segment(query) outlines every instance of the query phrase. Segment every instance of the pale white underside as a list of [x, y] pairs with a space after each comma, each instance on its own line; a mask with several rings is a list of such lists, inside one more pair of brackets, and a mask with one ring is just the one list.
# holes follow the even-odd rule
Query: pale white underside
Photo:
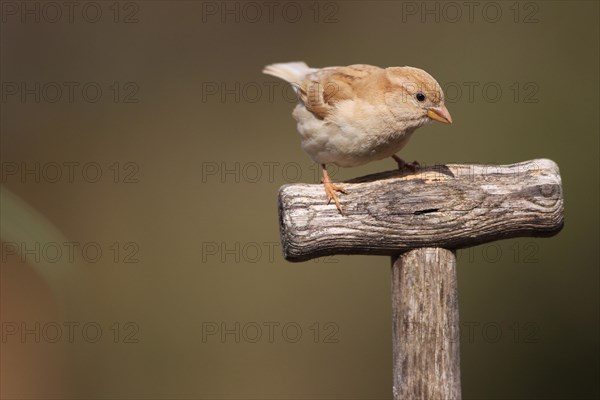
[[401, 150], [406, 144], [416, 128], [428, 121], [424, 118], [411, 128], [406, 128], [398, 123], [398, 118], [393, 115], [387, 107], [376, 107], [366, 102], [357, 99], [341, 101], [335, 105], [337, 109], [328, 120], [322, 120], [317, 118], [300, 103], [295, 108], [293, 115], [297, 122], [297, 128], [301, 138], [301, 145], [304, 151], [316, 162], [320, 164], [335, 164], [342, 167], [353, 167], [389, 157]]

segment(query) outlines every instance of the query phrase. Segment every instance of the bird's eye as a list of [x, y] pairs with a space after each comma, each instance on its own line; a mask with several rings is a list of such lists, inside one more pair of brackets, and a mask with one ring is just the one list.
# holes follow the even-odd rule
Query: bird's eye
[[425, 96], [422, 92], [418, 92], [416, 95], [416, 99], [420, 102], [421, 102], [425, 101], [426, 97]]

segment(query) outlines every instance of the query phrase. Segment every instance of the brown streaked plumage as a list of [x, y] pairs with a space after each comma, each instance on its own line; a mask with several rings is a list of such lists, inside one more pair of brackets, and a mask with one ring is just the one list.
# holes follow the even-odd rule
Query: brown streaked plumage
[[452, 123], [450, 115], [444, 104], [444, 94], [436, 80], [423, 70], [411, 67], [396, 67], [384, 68], [363, 64], [317, 69], [308, 67], [303, 61], [268, 65], [262, 72], [289, 81], [298, 93], [299, 102], [293, 112], [301, 138], [302, 147], [312, 159], [323, 167], [324, 177], [323, 181], [328, 198], [334, 201], [338, 210], [343, 212], [336, 192], [345, 192], [343, 188], [332, 183], [326, 171], [326, 164], [332, 163], [342, 167], [350, 167], [393, 156], [401, 169], [410, 166], [394, 155], [404, 147], [416, 129], [431, 120]]

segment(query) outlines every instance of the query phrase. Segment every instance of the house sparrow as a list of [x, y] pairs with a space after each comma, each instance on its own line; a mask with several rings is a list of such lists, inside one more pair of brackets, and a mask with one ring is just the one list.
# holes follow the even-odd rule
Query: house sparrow
[[452, 119], [444, 103], [444, 95], [440, 86], [433, 77], [421, 69], [410, 67], [390, 67], [385, 69], [365, 64], [359, 64], [342, 67], [310, 68], [303, 62], [276, 63], [265, 67], [263, 73], [280, 78], [292, 84], [298, 96], [298, 103], [293, 112], [301, 138], [301, 147], [323, 170], [323, 183], [329, 201], [333, 200], [339, 212], [343, 214], [337, 192], [347, 193], [343, 187], [333, 184], [327, 172], [326, 165], [331, 163], [343, 167], [351, 167], [393, 156], [400, 169], [410, 167], [415, 168], [418, 163], [408, 164], [394, 154], [405, 146], [415, 130], [431, 120], [452, 124]]

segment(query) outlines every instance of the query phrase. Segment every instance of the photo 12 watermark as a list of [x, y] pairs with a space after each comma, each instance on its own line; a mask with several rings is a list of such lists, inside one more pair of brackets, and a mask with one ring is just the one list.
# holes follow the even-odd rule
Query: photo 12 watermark
[[447, 337], [450, 342], [460, 342], [463, 344], [470, 345], [479, 343], [492, 344], [502, 343], [523, 344], [535, 344], [540, 343], [542, 339], [541, 328], [537, 322], [529, 321], [461, 321], [458, 330], [448, 328], [444, 329], [434, 326], [426, 322], [418, 321], [405, 321], [406, 335], [422, 338], [424, 340], [429, 340], [437, 338], [441, 336]]
[[139, 243], [134, 241], [117, 241], [106, 243], [95, 241], [80, 242], [76, 241], [54, 242], [24, 242], [2, 241], [0, 245], [0, 258], [3, 264], [13, 259], [25, 263], [30, 262], [52, 264], [73, 264], [81, 262], [89, 264], [96, 264], [100, 262], [119, 264], [137, 264], [141, 262], [141, 248]]
[[540, 262], [539, 255], [539, 244], [535, 241], [517, 241], [511, 244], [503, 242], [493, 242], [474, 247], [456, 250], [456, 260], [461, 264], [466, 263], [470, 264], [487, 263], [494, 264], [502, 262], [506, 262], [516, 264], [536, 264]]
[[320, 24], [331, 24], [339, 22], [339, 13], [342, 2], [334, 1], [201, 1], [201, 22], [205, 24], [209, 23], [230, 24], [252, 24], [265, 23], [269, 24], [284, 23], [294, 24], [304, 21]]
[[286, 343], [293, 344], [301, 342], [320, 344], [335, 344], [339, 343], [340, 326], [335, 322], [326, 322], [270, 321], [210, 321], [202, 322], [201, 335], [201, 343], [233, 343], [237, 344], [244, 343]]
[[6, 321], [1, 323], [1, 344], [29, 344], [52, 343], [65, 343], [69, 344], [84, 343], [92, 344], [99, 343], [135, 344], [140, 342], [140, 326], [136, 323], [131, 321], [106, 323], [94, 321]]
[[[260, 103], [272, 104], [282, 102], [290, 104], [297, 104], [299, 99], [296, 85], [280, 81], [207, 81], [202, 83], [200, 88], [201, 102], [206, 103], [236, 104], [247, 103], [251, 104]], [[463, 103], [511, 103], [520, 104], [539, 103], [540, 85], [534, 81], [491, 81], [484, 81], [444, 82], [440, 84], [446, 104]], [[321, 84], [314, 82], [306, 94], [307, 97], [318, 96], [325, 98], [333, 97], [342, 87], [332, 81]], [[420, 92], [426, 95], [433, 92], [437, 89], [416, 84], [408, 83], [403, 86], [408, 90], [402, 92], [404, 101], [412, 100], [412, 93]]]
[[518, 81], [508, 82], [487, 81], [487, 82], [468, 81], [466, 82], [448, 82], [441, 85], [444, 93], [446, 104], [465, 102], [470, 103], [494, 103], [503, 102], [519, 104], [539, 103], [540, 101], [538, 94], [540, 87], [536, 82], [530, 81], [522, 82]]
[[[262, 102], [271, 103], [275, 103], [281, 101], [292, 104], [297, 103], [299, 98], [293, 84], [280, 81], [235, 81], [231, 82], [225, 81], [206, 81], [201, 83], [200, 93], [202, 103], [216, 102], [224, 104], [229, 103], [258, 103]], [[336, 90], [335, 84], [332, 84], [332, 89]]]
[[4, 24], [16, 23], [21, 24], [76, 24], [80, 23], [95, 24], [108, 21], [117, 24], [135, 24], [140, 22], [141, 16], [140, 2], [126, 1], [1, 1], [0, 6], [0, 21]]
[[[441, 180], [451, 178], [458, 178], [465, 180], [476, 182], [489, 180], [492, 175], [501, 173], [506, 176], [516, 184], [532, 174], [541, 174], [544, 170], [544, 166], [534, 161], [523, 163], [512, 166], [511, 170], [507, 174], [505, 166], [492, 164], [477, 164], [477, 161], [470, 164], [464, 164], [457, 166], [450, 172], [449, 168], [442, 162], [435, 162], [431, 164], [419, 164], [411, 174], [412, 175], [400, 177], [401, 180], [410, 180], [416, 178], [427, 180]], [[540, 187], [542, 195], [547, 197], [555, 194], [551, 187]]]
[[[200, 244], [201, 252], [201, 260], [202, 264], [214, 263], [227, 264], [239, 264], [244, 263], [255, 264], [259, 263], [268, 264], [273, 264], [282, 260], [281, 242], [227, 242], [205, 241]], [[324, 256], [310, 260], [314, 263], [327, 264], [336, 264], [340, 262], [339, 258], [332, 256]]]
[[480, 23], [493, 24], [506, 21], [516, 24], [536, 24], [540, 22], [541, 2], [522, 1], [401, 1], [401, 8], [400, 19], [402, 23], [416, 22], [423, 23], [457, 23], [466, 22], [470, 24]]
[[79, 161], [48, 161], [44, 162], [36, 161], [2, 161], [0, 165], [0, 182], [4, 184], [9, 183], [32, 184], [52, 184], [61, 183], [74, 184], [83, 183], [90, 184], [99, 183], [132, 184], [139, 183], [141, 179], [140, 172], [141, 168], [139, 163], [131, 161], [117, 161], [105, 162], [89, 161], [85, 162]]
[[[319, 182], [321, 178], [321, 167], [317, 164], [312, 162], [307, 163], [272, 161], [224, 162], [226, 161], [205, 161], [201, 163], [200, 183], [245, 183], [249, 184], [283, 182], [291, 183], [302, 182]], [[328, 166], [328, 173], [333, 179], [339, 171], [339, 167], [333, 164]]]
[[136, 82], [130, 81], [26, 81], [2, 81], [0, 88], [0, 102], [6, 104], [52, 104], [56, 103], [63, 104], [83, 103], [88, 104], [104, 103], [125, 104], [135, 104], [140, 102], [140, 85]]

